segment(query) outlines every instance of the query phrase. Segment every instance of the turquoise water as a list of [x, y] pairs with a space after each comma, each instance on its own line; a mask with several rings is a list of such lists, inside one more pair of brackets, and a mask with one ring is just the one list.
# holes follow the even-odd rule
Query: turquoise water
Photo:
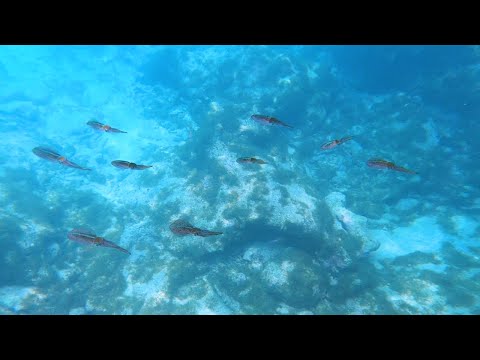
[[[473, 46], [0, 46], [0, 314], [480, 314], [480, 199], [479, 182], [480, 48]], [[83, 228], [129, 251], [130, 255], [111, 248], [78, 243], [67, 237], [71, 229]], [[223, 233], [215, 236], [179, 236], [170, 230], [170, 224], [181, 217], [194, 227]], [[90, 171], [71, 168], [60, 161], [49, 161], [31, 152], [36, 147], [46, 147]], [[369, 159], [383, 159], [417, 174], [366, 165]], [[270, 115], [293, 127], [263, 124], [251, 119], [252, 114]], [[153, 166], [142, 171], [112, 167], [113, 159]], [[127, 133], [112, 133], [85, 124], [92, 119]], [[349, 136], [353, 138], [324, 151], [324, 143]], [[240, 157], [263, 159], [267, 164], [238, 163]]]

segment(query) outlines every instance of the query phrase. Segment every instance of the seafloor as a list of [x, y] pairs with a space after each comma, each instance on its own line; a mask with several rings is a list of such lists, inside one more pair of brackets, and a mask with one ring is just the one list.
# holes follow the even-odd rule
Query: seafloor
[[[298, 46], [81, 46], [69, 47], [35, 46], [0, 46], [0, 314], [480, 314], [479, 146], [480, 84], [478, 47], [462, 47], [466, 61], [440, 64], [435, 69], [426, 62], [418, 66], [418, 74], [407, 79], [395, 62], [407, 53], [412, 64], [431, 55], [431, 48], [387, 49], [379, 70], [367, 55], [357, 53], [366, 70], [356, 70], [339, 48]], [[131, 256], [107, 248], [83, 246], [68, 240], [66, 234], [75, 227], [85, 227], [131, 251]], [[182, 216], [200, 228], [222, 231], [224, 235], [211, 237], [177, 236], [169, 230], [169, 223]], [[45, 161], [31, 153], [35, 146], [48, 146], [93, 171], [81, 171]], [[365, 162], [371, 158], [385, 158], [420, 173], [416, 175], [369, 168]], [[256, 113], [272, 115], [295, 127], [291, 129], [258, 124], [249, 118]], [[154, 166], [144, 171], [121, 171], [109, 163], [117, 158]], [[126, 131], [127, 135], [97, 132], [85, 124], [93, 118]], [[321, 150], [322, 143], [351, 134], [354, 139], [326, 152]], [[268, 161], [268, 165], [238, 164], [237, 157], [255, 156]]]

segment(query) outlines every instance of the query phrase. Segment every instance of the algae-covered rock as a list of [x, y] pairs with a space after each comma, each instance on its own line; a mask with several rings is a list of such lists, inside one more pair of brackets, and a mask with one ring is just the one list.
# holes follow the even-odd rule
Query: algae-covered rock
[[321, 300], [322, 294], [328, 286], [328, 281], [324, 270], [315, 262], [313, 257], [304, 251], [292, 248], [286, 248], [266, 246], [253, 246], [246, 251], [243, 257], [249, 264], [249, 268], [253, 270], [257, 273], [258, 279], [276, 301], [282, 302], [290, 306], [301, 307], [311, 307], [315, 306], [317, 302]]

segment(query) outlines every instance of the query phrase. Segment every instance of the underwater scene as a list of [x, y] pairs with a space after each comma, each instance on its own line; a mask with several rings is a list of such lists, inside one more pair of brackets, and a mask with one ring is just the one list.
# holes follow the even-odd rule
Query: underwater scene
[[480, 46], [278, 45], [0, 46], [0, 314], [130, 315], [135, 314], [480, 314]]

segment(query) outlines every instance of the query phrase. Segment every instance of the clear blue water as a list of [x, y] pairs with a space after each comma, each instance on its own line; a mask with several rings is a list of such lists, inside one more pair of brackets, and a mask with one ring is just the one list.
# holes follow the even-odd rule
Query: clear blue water
[[[475, 46], [0, 46], [0, 314], [480, 314], [480, 159], [480, 48]], [[79, 244], [66, 236], [74, 228], [89, 228], [91, 232], [129, 250], [131, 255], [107, 247]], [[181, 217], [196, 227], [224, 233], [215, 237], [177, 236], [168, 226]], [[77, 170], [36, 156], [31, 150], [41, 145], [92, 171]], [[368, 167], [368, 159], [383, 159], [419, 174]], [[251, 120], [253, 114], [270, 115], [294, 127], [268, 126]], [[112, 160], [124, 160], [154, 167], [139, 171], [112, 167]], [[85, 124], [92, 119], [127, 132], [122, 134], [96, 130]], [[240, 164], [235, 159], [247, 156], [263, 159], [267, 164]], [[323, 143], [353, 135], [352, 139], [325, 151]]]

